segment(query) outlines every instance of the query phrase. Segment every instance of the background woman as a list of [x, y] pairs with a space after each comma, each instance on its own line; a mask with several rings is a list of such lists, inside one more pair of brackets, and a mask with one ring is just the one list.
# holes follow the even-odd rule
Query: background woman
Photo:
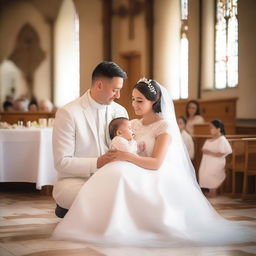
[[207, 188], [211, 191], [206, 195], [209, 197], [215, 197], [216, 195], [217, 188], [221, 185], [224, 180], [226, 176], [225, 169], [225, 162], [226, 162], [225, 158], [227, 155], [232, 153], [232, 149], [228, 141], [225, 137], [225, 133], [224, 124], [219, 120], [213, 120], [210, 124], [210, 131], [212, 138], [206, 141], [203, 146], [202, 150], [203, 154], [202, 159], [199, 170], [199, 183], [202, 188]]
[[200, 107], [199, 103], [195, 100], [191, 100], [187, 103], [186, 108], [186, 115], [187, 121], [186, 125], [186, 129], [192, 136], [194, 133], [194, 126], [195, 124], [199, 124], [204, 123], [204, 119], [203, 118], [200, 114]]

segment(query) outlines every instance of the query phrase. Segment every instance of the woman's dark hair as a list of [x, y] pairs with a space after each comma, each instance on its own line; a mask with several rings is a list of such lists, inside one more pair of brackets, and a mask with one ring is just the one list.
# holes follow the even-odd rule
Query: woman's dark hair
[[179, 116], [179, 120], [180, 118], [184, 123], [185, 125], [187, 123], [187, 119], [183, 116]]
[[32, 99], [29, 104], [29, 106], [32, 105], [36, 105], [38, 108], [38, 103], [36, 99]]
[[220, 131], [222, 135], [225, 135], [225, 131], [224, 124], [223, 125], [222, 121], [218, 120], [212, 120], [211, 123], [215, 126], [213, 127], [220, 128]]
[[151, 101], [155, 102], [152, 106], [153, 111], [156, 113], [160, 113], [161, 111], [161, 91], [160, 87], [156, 81], [155, 80], [151, 80], [145, 79], [145, 83], [144, 81], [140, 81], [135, 85], [133, 89], [136, 89], [145, 96], [145, 98]]
[[123, 122], [125, 120], [129, 120], [128, 118], [124, 117], [120, 117], [113, 119], [109, 124], [109, 133], [111, 141], [117, 134], [117, 131], [120, 126]]
[[200, 115], [200, 107], [199, 103], [195, 100], [191, 100], [187, 102], [185, 110], [186, 112], [186, 116], [188, 119], [189, 115], [188, 108], [190, 103], [192, 103], [196, 105], [197, 109], [195, 115]]
[[104, 77], [111, 78], [116, 77], [120, 77], [124, 79], [128, 78], [127, 77], [126, 72], [123, 71], [117, 64], [113, 62], [104, 61], [102, 62], [96, 66], [92, 74], [92, 78], [93, 82], [96, 78]]
[[4, 111], [7, 111], [9, 107], [13, 107], [13, 103], [9, 101], [6, 101], [3, 103], [3, 107]]

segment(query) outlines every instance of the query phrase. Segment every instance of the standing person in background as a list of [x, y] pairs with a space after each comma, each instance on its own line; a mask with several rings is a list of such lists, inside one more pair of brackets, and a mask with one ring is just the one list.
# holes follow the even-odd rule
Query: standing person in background
[[53, 131], [53, 148], [55, 167], [58, 173], [58, 178], [53, 189], [53, 196], [57, 204], [56, 213], [57, 217], [63, 217], [72, 204], [77, 194], [86, 181], [101, 167], [113, 160], [109, 154], [107, 153], [110, 141], [108, 127], [111, 120], [117, 117], [128, 117], [127, 111], [120, 105], [113, 101], [119, 98], [120, 94], [126, 74], [116, 63], [103, 61], [95, 68], [92, 74], [91, 88], [79, 98], [69, 103], [57, 111]]
[[34, 97], [30, 102], [28, 106], [28, 111], [33, 112], [37, 112], [39, 108], [38, 105], [37, 101]]
[[14, 111], [14, 107], [12, 102], [9, 101], [5, 101], [3, 104], [3, 111], [8, 112], [13, 112]]
[[53, 108], [53, 105], [51, 101], [47, 99], [43, 100], [41, 100], [39, 104], [39, 111], [44, 112], [52, 112]]
[[225, 136], [225, 132], [224, 125], [220, 120], [213, 120], [210, 124], [210, 131], [212, 138], [206, 141], [203, 146], [202, 150], [203, 154], [201, 163], [199, 169], [199, 183], [201, 188], [205, 189], [205, 188], [209, 189], [208, 197], [215, 197], [216, 195], [217, 188], [221, 185], [224, 180], [226, 176], [225, 169], [225, 165], [226, 161], [225, 158], [227, 155], [232, 153], [232, 149], [228, 141]]
[[194, 133], [194, 125], [196, 124], [200, 124], [204, 123], [204, 119], [203, 118], [200, 114], [200, 107], [198, 102], [194, 100], [191, 100], [187, 103], [186, 108], [186, 115], [187, 121], [186, 125], [186, 129], [192, 136]]
[[192, 137], [186, 130], [186, 123], [187, 121], [185, 117], [182, 116], [178, 118], [177, 121], [181, 134], [181, 136], [189, 154], [190, 159], [193, 160], [194, 158], [194, 142]]

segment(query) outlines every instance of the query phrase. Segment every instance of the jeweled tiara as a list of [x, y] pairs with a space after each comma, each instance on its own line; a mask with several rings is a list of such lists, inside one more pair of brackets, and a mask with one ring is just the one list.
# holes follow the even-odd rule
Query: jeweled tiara
[[146, 83], [148, 88], [149, 88], [150, 92], [156, 95], [157, 93], [153, 85], [151, 84], [152, 80], [151, 79], [147, 79], [144, 77], [140, 79], [139, 80], [137, 83], [143, 82]]

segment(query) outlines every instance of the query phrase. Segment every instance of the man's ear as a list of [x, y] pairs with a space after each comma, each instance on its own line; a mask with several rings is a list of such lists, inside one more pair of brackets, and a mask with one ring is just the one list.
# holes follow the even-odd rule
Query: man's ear
[[97, 80], [95, 83], [95, 85], [98, 90], [102, 90], [103, 86], [103, 84], [101, 80]]

